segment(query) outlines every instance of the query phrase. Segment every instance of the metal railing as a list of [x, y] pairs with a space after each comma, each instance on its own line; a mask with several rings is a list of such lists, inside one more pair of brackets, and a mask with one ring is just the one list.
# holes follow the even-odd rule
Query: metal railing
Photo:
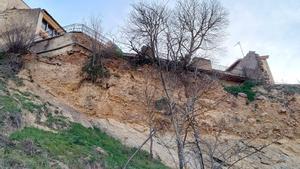
[[102, 43], [106, 43], [111, 41], [110, 40], [102, 35], [102, 34], [83, 24], [73, 24], [65, 26], [61, 29], [56, 30], [55, 33], [52, 31], [47, 31], [41, 32], [37, 35], [36, 35], [34, 40], [36, 41], [43, 40], [47, 39], [52, 38], [63, 35], [66, 33], [72, 33], [77, 32], [85, 34], [90, 37], [93, 38]]
[[68, 25], [64, 27], [63, 27], [66, 32], [80, 32], [85, 34], [91, 37], [92, 38], [94, 38], [100, 42], [102, 42], [106, 43], [110, 41], [109, 39], [105, 37], [99, 32], [98, 32], [91, 28], [83, 24], [70, 24], [72, 25]]

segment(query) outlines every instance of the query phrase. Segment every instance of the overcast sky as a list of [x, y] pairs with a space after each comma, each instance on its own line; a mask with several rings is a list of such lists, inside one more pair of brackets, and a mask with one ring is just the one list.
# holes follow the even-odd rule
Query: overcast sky
[[[268, 61], [276, 83], [300, 83], [300, 0], [220, 0], [230, 14], [229, 16], [230, 22], [227, 39], [224, 44], [225, 52], [218, 54], [217, 58], [218, 64], [228, 66], [242, 55], [238, 46], [234, 47], [235, 44], [240, 41], [246, 54], [249, 50], [254, 51], [261, 55], [269, 55], [270, 57]], [[120, 27], [125, 25], [131, 6], [136, 0], [76, 0], [72, 1], [68, 0], [25, 0], [30, 6], [34, 8], [38, 7], [46, 9], [62, 26], [74, 23], [80, 23], [91, 16], [99, 15], [102, 19], [102, 26], [106, 35], [117, 35], [120, 31]], [[172, 2], [176, 0], [168, 0]]]

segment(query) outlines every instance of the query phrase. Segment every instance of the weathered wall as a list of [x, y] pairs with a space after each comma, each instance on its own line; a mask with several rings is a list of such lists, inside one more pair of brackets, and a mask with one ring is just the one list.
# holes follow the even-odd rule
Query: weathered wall
[[[31, 35], [36, 33], [38, 20], [40, 16], [40, 9], [20, 9], [16, 10], [9, 10], [5, 12], [0, 14], [0, 26], [1, 24], [0, 30], [0, 34], [1, 34], [12, 29], [13, 28], [17, 28], [19, 27], [26, 28], [28, 35]], [[3, 39], [1, 41], [1, 36], [0, 39], [0, 44], [1, 46], [4, 44]]]
[[[53, 55], [49, 52], [59, 48], [66, 47], [66, 46], [74, 43], [73, 39], [72, 38], [72, 34], [68, 33], [67, 33], [62, 36], [58, 36], [53, 38], [48, 39], [39, 41], [35, 43], [35, 45], [30, 49], [34, 52], [39, 54], [40, 53], [49, 51], [48, 56]], [[66, 52], [66, 50], [63, 50], [63, 51], [52, 53], [54, 54], [58, 54], [61, 52]]]
[[199, 69], [210, 70], [212, 70], [212, 65], [211, 60], [206, 59], [197, 57], [193, 58], [193, 59], [191, 63], [191, 66]]
[[0, 13], [6, 10], [11, 9], [30, 9], [30, 7], [22, 0], [0, 0]]
[[274, 80], [273, 79], [272, 74], [268, 65], [267, 61], [268, 57], [264, 56], [260, 56], [254, 52], [252, 51], [250, 51], [244, 58], [239, 61], [238, 62], [229, 72], [234, 74], [244, 76], [248, 78], [253, 80], [257, 80], [258, 82], [262, 82], [266, 84], [274, 84]]
[[261, 56], [259, 63], [262, 70], [262, 74], [264, 81], [264, 83], [269, 84], [275, 84], [273, 76], [267, 61], [268, 57], [269, 56]]
[[79, 47], [82, 52], [86, 52], [87, 50], [91, 48], [91, 41], [88, 36], [82, 33], [66, 33], [63, 35], [47, 39], [36, 42], [34, 46], [30, 49], [34, 52], [40, 55], [41, 56], [45, 56], [49, 57], [57, 55], [66, 53], [67, 52], [71, 52], [75, 50], [77, 51]]

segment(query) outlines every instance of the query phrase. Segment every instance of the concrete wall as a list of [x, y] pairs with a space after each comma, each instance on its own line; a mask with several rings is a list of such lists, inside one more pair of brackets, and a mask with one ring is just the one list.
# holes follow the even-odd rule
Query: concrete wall
[[270, 70], [267, 61], [268, 57], [264, 56], [260, 56], [254, 52], [252, 51], [250, 51], [244, 58], [237, 62], [237, 63], [229, 72], [233, 74], [247, 77], [249, 79], [264, 83], [265, 84], [274, 84], [274, 82], [271, 71]]
[[63, 48], [63, 47], [74, 43], [74, 42], [72, 38], [72, 34], [68, 33], [64, 34], [64, 35], [48, 39], [39, 41], [35, 43], [35, 44], [31, 49], [32, 51], [36, 53], [40, 53], [50, 51], [52, 51], [58, 48]]
[[[1, 24], [0, 31], [0, 35], [4, 33], [5, 32], [12, 30], [14, 28], [22, 28], [26, 29], [26, 34], [27, 32], [28, 36], [31, 36], [36, 33], [37, 29], [37, 24], [40, 16], [41, 10], [42, 9], [19, 9], [15, 10], [8, 10], [5, 12], [0, 14], [0, 26]], [[3, 48], [4, 40], [3, 42], [3, 37], [1, 38], [0, 36], [0, 44]]]
[[33, 47], [30, 49], [34, 52], [41, 56], [45, 56], [50, 57], [57, 55], [64, 54], [76, 50], [80, 49], [82, 52], [87, 53], [91, 46], [91, 42], [89, 37], [82, 33], [66, 33], [63, 35], [59, 36], [48, 39], [37, 41]]
[[192, 67], [200, 69], [208, 70], [212, 70], [212, 64], [210, 60], [202, 58], [196, 57], [195, 56], [192, 60], [191, 65]]
[[20, 0], [0, 0], [0, 13], [6, 10], [13, 9], [30, 9], [30, 8], [24, 1]]
[[269, 84], [275, 84], [275, 83], [272, 73], [268, 64], [267, 59], [270, 57], [266, 56], [261, 56], [260, 59], [259, 64], [260, 62], [260, 66], [262, 70], [262, 74], [264, 82], [264, 83]]

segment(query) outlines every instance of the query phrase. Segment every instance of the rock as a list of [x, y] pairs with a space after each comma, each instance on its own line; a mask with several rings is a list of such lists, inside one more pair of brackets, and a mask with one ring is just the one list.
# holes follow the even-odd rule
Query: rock
[[208, 105], [214, 105], [215, 103], [215, 101], [208, 99], [201, 99], [199, 100]]
[[278, 113], [281, 114], [286, 114], [287, 112], [288, 111], [284, 108], [281, 108]]
[[259, 88], [256, 88], [256, 92], [264, 94], [268, 94], [268, 91], [265, 89], [261, 87], [257, 87]]
[[105, 156], [108, 156], [108, 153], [103, 149], [101, 147], [97, 147], [95, 150], [99, 153]]
[[75, 53], [72, 49], [71, 51], [68, 51], [67, 54], [70, 55], [74, 54]]
[[265, 112], [260, 115], [261, 117], [265, 117], [269, 114]]
[[250, 118], [249, 117], [248, 122], [252, 124], [256, 123], [256, 119], [252, 118]]
[[267, 100], [267, 98], [265, 96], [261, 95], [255, 98], [258, 100]]
[[238, 93], [238, 96], [245, 98], [247, 98], [247, 94], [243, 93]]

